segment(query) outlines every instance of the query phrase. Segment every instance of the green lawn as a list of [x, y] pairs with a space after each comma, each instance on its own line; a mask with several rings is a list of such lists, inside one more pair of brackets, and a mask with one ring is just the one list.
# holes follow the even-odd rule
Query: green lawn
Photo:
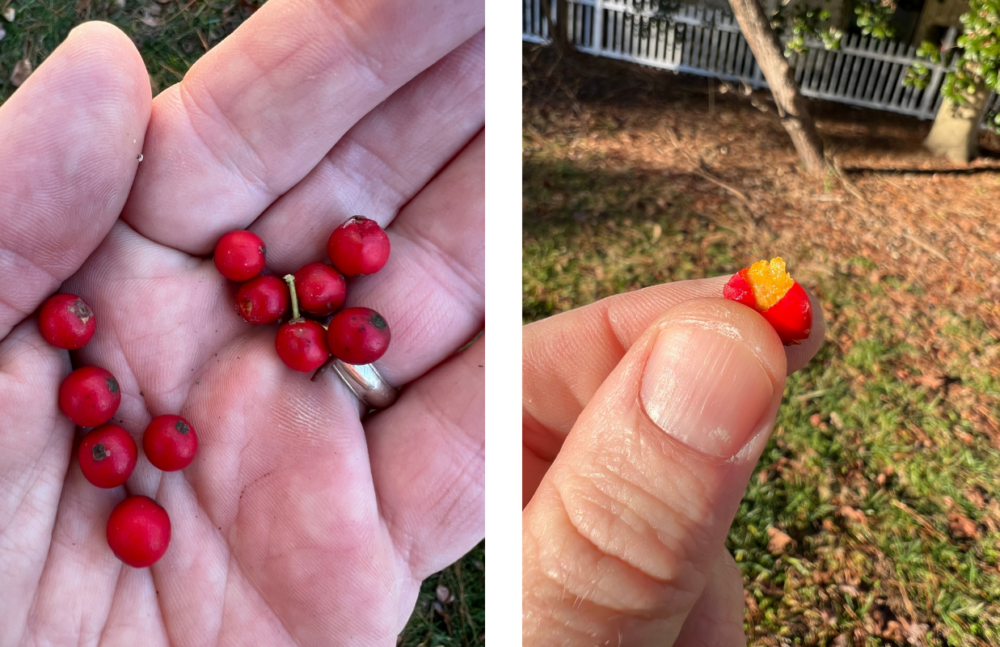
[[[605, 69], [592, 58], [560, 67], [526, 47], [527, 88], [524, 111], [523, 320], [529, 322], [621, 292], [670, 281], [732, 273], [749, 262], [780, 253], [791, 259], [790, 270], [821, 298], [828, 326], [827, 341], [817, 358], [790, 379], [774, 433], [753, 476], [727, 542], [742, 570], [747, 603], [745, 625], [751, 645], [1000, 645], [1000, 377], [996, 362], [1000, 349], [1000, 311], [986, 295], [1000, 265], [992, 255], [975, 271], [961, 267], [937, 274], [938, 260], [901, 237], [890, 238], [835, 174], [815, 181], [794, 170], [794, 157], [775, 118], [718, 97], [709, 115], [704, 79], [689, 80], [616, 64]], [[1000, 174], [985, 173], [953, 180], [983, 201], [982, 212], [947, 217], [950, 178], [855, 176], [857, 187], [889, 221], [912, 217], [912, 205], [884, 198], [896, 182], [911, 196], [931, 195], [913, 227], [955, 227], [954, 240], [976, 245], [964, 216], [995, 230], [995, 205], [1000, 204]], [[682, 144], [716, 178], [747, 196], [749, 205], [693, 170], [689, 159], [673, 150], [666, 128], [680, 133]], [[874, 114], [854, 112], [844, 131], [856, 130], [862, 149]], [[770, 544], [768, 531], [786, 533], [793, 541], [783, 548]], [[831, 140], [841, 123], [830, 117], [820, 124]], [[897, 149], [878, 159], [907, 164]]]
[[[90, 20], [111, 21], [129, 34], [139, 49], [148, 69], [154, 95], [178, 81], [197, 59], [240, 25], [263, 2], [258, 0], [219, 1], [201, 0], [138, 3], [134, 0], [53, 0], [48, 2], [35, 0], [0, 0], [0, 15], [12, 7], [15, 19], [11, 22], [0, 16], [0, 28], [7, 33], [0, 42], [0, 104], [16, 90], [10, 78], [18, 62], [27, 59], [34, 70], [77, 24]], [[399, 642], [404, 647], [468, 647], [485, 643], [485, 545], [484, 541], [457, 563], [425, 581], [414, 613]], [[439, 585], [449, 590], [442, 603], [436, 596]]]

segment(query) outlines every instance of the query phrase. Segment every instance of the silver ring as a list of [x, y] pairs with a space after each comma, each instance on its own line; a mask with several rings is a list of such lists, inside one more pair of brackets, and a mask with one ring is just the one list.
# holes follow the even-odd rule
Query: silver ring
[[371, 409], [384, 409], [390, 406], [396, 401], [398, 394], [397, 390], [389, 385], [381, 376], [373, 364], [359, 365], [348, 364], [338, 359], [334, 359], [332, 363], [333, 368], [355, 396], [363, 403]]

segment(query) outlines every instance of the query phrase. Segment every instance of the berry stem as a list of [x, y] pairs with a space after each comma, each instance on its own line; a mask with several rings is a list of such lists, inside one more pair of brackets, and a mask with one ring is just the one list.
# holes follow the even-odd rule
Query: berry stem
[[292, 321], [300, 319], [300, 315], [295, 284], [295, 278], [293, 274], [288, 274], [283, 277], [286, 283], [288, 284], [291, 297], [292, 315]]

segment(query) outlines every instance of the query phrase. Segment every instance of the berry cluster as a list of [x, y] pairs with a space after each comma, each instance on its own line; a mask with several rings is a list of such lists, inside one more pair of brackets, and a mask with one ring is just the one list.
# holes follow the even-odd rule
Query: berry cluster
[[[97, 366], [85, 366], [72, 371], [60, 385], [58, 399], [60, 409], [75, 425], [91, 429], [82, 439], [77, 455], [83, 476], [92, 484], [101, 488], [114, 488], [124, 484], [136, 467], [139, 449], [128, 431], [109, 422], [121, 403], [120, 385], [111, 373]], [[114, 554], [126, 564], [138, 568], [150, 566], [163, 556], [170, 541], [170, 522], [166, 511], [153, 500], [143, 496], [129, 496], [115, 507], [110, 516], [106, 530], [107, 541]], [[81, 349], [92, 337], [96, 328], [96, 319], [90, 306], [80, 297], [70, 294], [57, 294], [46, 301], [39, 313], [40, 332], [45, 340], [56, 347], [69, 350]], [[162, 471], [183, 470], [193, 459], [198, 446], [197, 436], [191, 424], [176, 414], [154, 417], [143, 434], [143, 449], [150, 462]]]
[[[214, 261], [222, 276], [242, 283], [236, 295], [237, 312], [250, 324], [269, 324], [284, 318], [291, 304], [291, 319], [281, 325], [274, 340], [278, 357], [290, 368], [304, 372], [318, 370], [333, 356], [349, 364], [368, 364], [380, 358], [389, 346], [390, 332], [384, 318], [372, 309], [356, 307], [338, 311], [346, 298], [346, 276], [368, 275], [381, 270], [388, 258], [391, 246], [387, 235], [376, 222], [357, 215], [338, 227], [329, 238], [328, 251], [333, 267], [320, 262], [308, 264], [282, 280], [261, 273], [266, 265], [264, 241], [248, 230], [225, 233], [216, 246]], [[118, 410], [122, 398], [118, 381], [110, 372], [98, 366], [85, 366], [72, 371], [59, 386], [58, 407], [75, 425], [90, 429], [79, 444], [78, 459], [82, 473], [90, 483], [103, 489], [122, 486], [136, 469], [139, 450], [129, 431], [109, 422]], [[147, 496], [128, 496], [112, 510], [105, 531], [110, 550], [123, 562], [136, 568], [149, 567], [163, 556], [170, 542], [171, 525], [166, 510]], [[40, 333], [47, 342], [61, 349], [78, 350], [88, 343], [97, 329], [93, 309], [76, 294], [57, 294], [46, 300], [39, 313]], [[153, 466], [164, 471], [182, 470], [193, 461], [199, 444], [192, 424], [176, 414], [154, 417], [143, 433], [143, 451]], [[318, 319], [305, 319], [300, 310]]]
[[368, 308], [356, 307], [339, 310], [345, 299], [347, 288], [345, 278], [372, 274], [383, 268], [390, 253], [390, 239], [376, 221], [361, 216], [354, 216], [334, 230], [328, 241], [327, 250], [332, 266], [319, 262], [310, 263], [282, 279], [261, 273], [265, 266], [266, 247], [260, 237], [246, 230], [231, 231], [222, 236], [215, 249], [214, 262], [220, 273], [230, 280], [242, 282], [236, 294], [237, 311], [247, 323], [261, 325], [273, 323], [285, 317], [291, 306], [291, 318], [279, 327], [275, 340], [277, 356], [291, 369], [302, 372], [312, 372], [324, 366], [332, 356], [348, 364], [369, 364], [379, 359], [388, 348], [390, 337], [389, 326], [380, 314]]

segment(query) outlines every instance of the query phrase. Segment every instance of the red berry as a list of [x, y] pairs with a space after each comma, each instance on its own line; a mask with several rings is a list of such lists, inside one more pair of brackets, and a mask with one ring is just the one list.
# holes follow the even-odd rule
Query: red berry
[[354, 216], [334, 230], [328, 242], [328, 253], [332, 263], [339, 271], [348, 276], [370, 275], [378, 271], [385, 265], [390, 253], [390, 241], [384, 230], [373, 220], [360, 216]]
[[248, 322], [254, 324], [269, 324], [281, 318], [289, 308], [289, 295], [287, 287], [284, 282], [273, 276], [261, 276], [252, 279], [241, 285], [237, 293], [236, 300], [238, 310], [241, 316]]
[[177, 415], [161, 415], [153, 419], [147, 427], [143, 436], [143, 448], [148, 459], [157, 468], [164, 471], [175, 471], [183, 469], [191, 463], [197, 451], [198, 443], [196, 432], [189, 422]]
[[756, 301], [751, 286], [747, 277], [748, 268], [744, 268], [732, 277], [724, 287], [723, 294], [725, 298], [736, 301], [756, 310]]
[[83, 347], [91, 338], [95, 332], [96, 322], [93, 311], [85, 301], [76, 295], [63, 293], [52, 296], [42, 306], [39, 316], [39, 326], [42, 337], [50, 344], [62, 349], [73, 350]]
[[214, 255], [214, 261], [217, 268], [224, 277], [236, 281], [244, 281], [259, 275], [264, 268], [266, 251], [263, 241], [254, 233], [244, 230], [230, 231], [223, 235], [217, 244]]
[[356, 307], [342, 310], [333, 317], [328, 327], [328, 342], [331, 353], [340, 360], [353, 365], [369, 364], [379, 359], [387, 350], [390, 340], [390, 329], [384, 318], [377, 312], [368, 308]]
[[92, 427], [103, 424], [112, 418], [120, 405], [121, 395], [118, 383], [112, 374], [100, 367], [88, 366], [73, 371], [62, 383], [59, 390], [59, 406], [62, 412], [76, 424], [82, 427]]
[[169, 544], [171, 532], [170, 521], [166, 511], [152, 499], [144, 496], [130, 496], [118, 504], [112, 511], [108, 521], [106, 532], [108, 544], [114, 554], [124, 563], [135, 568], [142, 568], [150, 566], [160, 559], [166, 551]]
[[812, 322], [812, 314], [811, 303], [805, 290], [796, 282], [776, 304], [761, 314], [773, 327], [784, 345], [796, 345], [808, 337], [811, 332]]
[[811, 303], [806, 292], [785, 270], [785, 261], [777, 256], [770, 261], [763, 260], [743, 269], [732, 277], [723, 288], [723, 296], [753, 308], [763, 316], [775, 330], [784, 345], [798, 344], [810, 335], [812, 323], [812, 312]]
[[85, 436], [81, 443], [78, 456], [81, 469], [86, 479], [92, 484], [101, 488], [115, 488], [125, 483], [136, 467], [138, 452], [136, 444], [129, 433], [121, 427], [110, 424], [104, 424], [94, 429]]
[[333, 313], [341, 306], [346, 295], [346, 285], [344, 277], [333, 268], [326, 264], [317, 262], [308, 264], [300, 269], [294, 276], [299, 306], [304, 311], [317, 316], [325, 316]]
[[330, 353], [327, 342], [327, 332], [319, 323], [308, 320], [300, 320], [283, 324], [279, 329], [275, 341], [276, 350], [279, 357], [289, 368], [302, 372], [310, 372], [319, 368], [329, 357]]

